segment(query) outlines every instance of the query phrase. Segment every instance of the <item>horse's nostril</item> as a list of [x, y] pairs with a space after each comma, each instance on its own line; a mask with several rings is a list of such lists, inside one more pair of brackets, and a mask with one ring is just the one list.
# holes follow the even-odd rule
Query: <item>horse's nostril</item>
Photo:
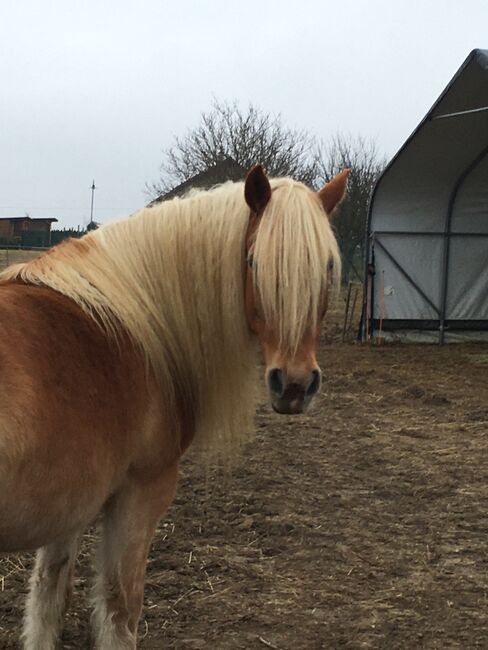
[[307, 390], [307, 395], [311, 396], [317, 393], [320, 387], [321, 379], [321, 374], [319, 370], [315, 368], [312, 372], [312, 379], [309, 386]]
[[283, 372], [279, 368], [275, 368], [268, 372], [268, 384], [270, 391], [280, 396], [284, 393], [284, 383]]

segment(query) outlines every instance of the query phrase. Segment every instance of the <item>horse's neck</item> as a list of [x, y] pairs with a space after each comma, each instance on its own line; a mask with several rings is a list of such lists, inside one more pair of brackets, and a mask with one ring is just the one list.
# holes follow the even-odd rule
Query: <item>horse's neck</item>
[[[169, 380], [186, 386], [188, 394], [194, 395], [197, 403], [197, 437], [209, 440], [217, 438], [224, 447], [232, 447], [234, 437], [245, 434], [253, 411], [254, 391], [256, 386], [254, 344], [249, 333], [244, 313], [243, 246], [247, 217], [245, 213], [235, 215], [236, 222], [224, 220], [234, 218], [234, 214], [219, 215], [180, 210], [181, 205], [177, 203], [173, 212], [165, 205], [162, 211], [148, 210], [125, 222], [100, 231], [98, 238], [111, 257], [113, 282], [121, 281], [124, 287], [120, 309], [133, 335], [141, 342], [151, 363]], [[168, 377], [166, 364], [169, 358], [174, 365]]]
[[227, 340], [231, 346], [238, 332], [241, 338], [245, 335], [247, 327], [244, 321], [243, 244], [245, 229], [245, 215], [217, 214], [206, 196], [205, 205], [171, 202], [163, 206], [144, 210], [132, 218], [104, 227], [94, 233], [94, 241], [98, 243], [93, 252], [92, 267], [97, 267], [102, 249], [107, 260], [107, 275], [97, 273], [97, 286], [117, 303], [117, 310], [130, 316], [138, 308], [137, 319], [144, 313], [151, 319], [156, 329], [161, 329], [161, 335], [173, 338], [180, 348], [210, 346], [215, 338], [221, 339], [221, 349], [228, 351]]

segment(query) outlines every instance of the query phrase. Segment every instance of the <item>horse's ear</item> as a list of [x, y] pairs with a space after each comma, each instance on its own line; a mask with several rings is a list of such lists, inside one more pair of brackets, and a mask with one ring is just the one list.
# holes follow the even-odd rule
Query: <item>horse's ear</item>
[[325, 211], [330, 218], [333, 212], [338, 206], [344, 198], [346, 194], [347, 184], [347, 180], [351, 170], [349, 169], [345, 169], [330, 180], [318, 193], [318, 195], [321, 201]]
[[271, 186], [262, 166], [259, 164], [253, 167], [248, 173], [245, 182], [245, 187], [244, 191], [246, 203], [256, 215], [260, 215], [264, 210], [271, 197]]

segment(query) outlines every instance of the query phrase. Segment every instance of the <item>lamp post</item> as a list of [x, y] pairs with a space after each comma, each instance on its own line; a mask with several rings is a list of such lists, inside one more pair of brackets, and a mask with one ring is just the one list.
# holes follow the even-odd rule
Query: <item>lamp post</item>
[[93, 217], [94, 197], [94, 193], [96, 189], [95, 182], [93, 179], [92, 183], [91, 190], [91, 206], [90, 221], [87, 227], [87, 230], [91, 230], [95, 228], [95, 225], [93, 221]]

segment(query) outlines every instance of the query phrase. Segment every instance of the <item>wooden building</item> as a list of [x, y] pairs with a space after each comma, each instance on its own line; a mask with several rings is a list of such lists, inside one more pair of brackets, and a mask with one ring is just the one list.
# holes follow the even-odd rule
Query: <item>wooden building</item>
[[50, 246], [50, 235], [52, 223], [57, 222], [57, 218], [33, 218], [27, 216], [23, 217], [0, 217], [0, 244], [4, 244], [30, 246]]

